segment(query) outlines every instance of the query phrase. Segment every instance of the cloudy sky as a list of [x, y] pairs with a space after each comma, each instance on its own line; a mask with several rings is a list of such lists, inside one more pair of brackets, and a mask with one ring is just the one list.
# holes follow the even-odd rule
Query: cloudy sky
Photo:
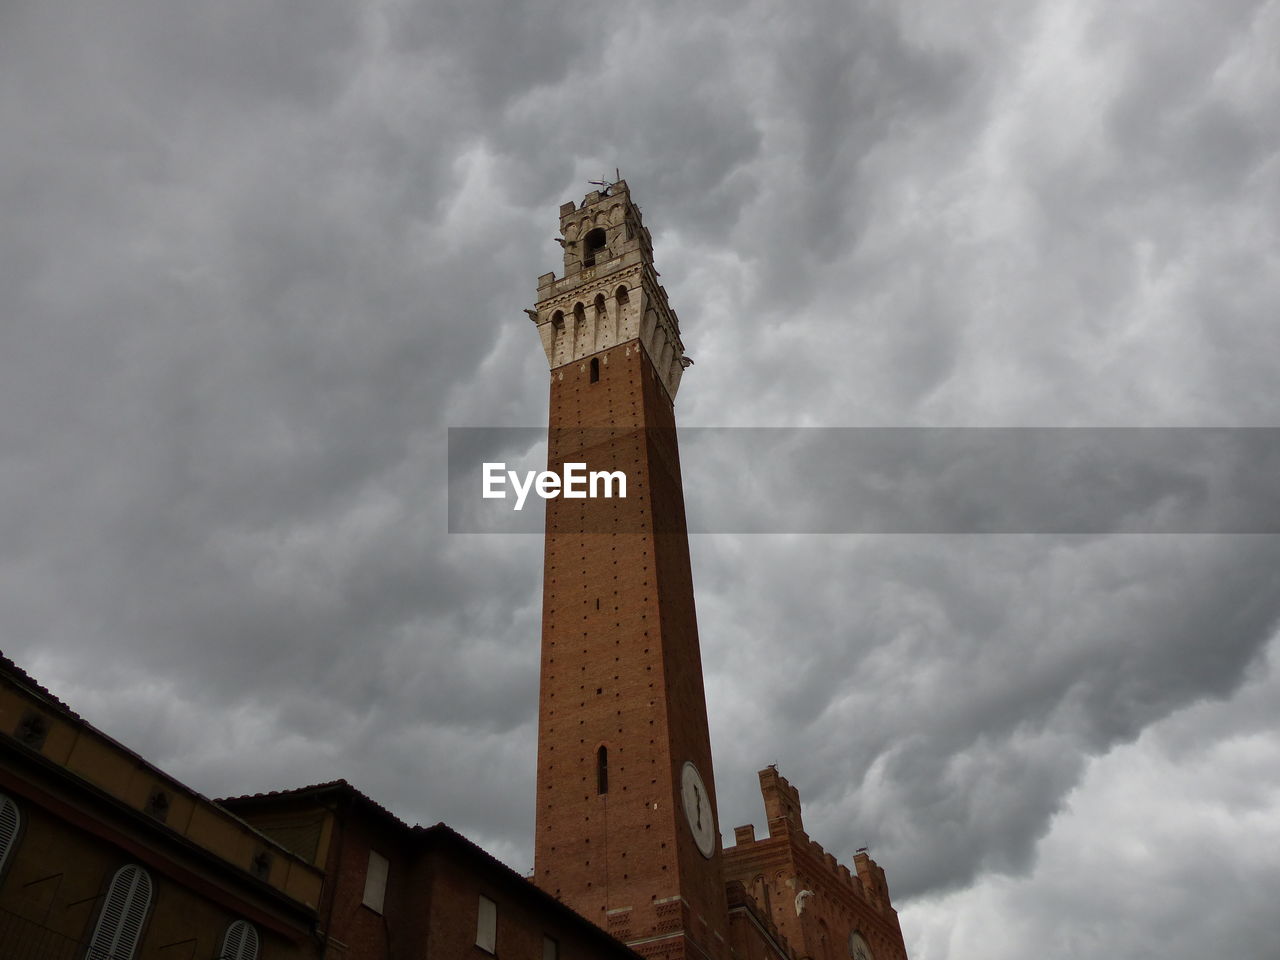
[[[691, 357], [677, 406], [682, 425], [753, 427], [1280, 427], [1280, 60], [1280, 0], [1041, 0], [692, 3], [458, 0], [5, 3], [0, 14], [0, 634], [4, 651], [100, 727], [205, 793], [222, 796], [345, 777], [409, 821], [450, 823], [522, 871], [531, 866], [541, 544], [537, 537], [447, 534], [446, 428], [545, 423], [546, 359], [526, 315], [539, 273], [560, 269], [556, 209], [619, 166], [643, 209]], [[1280, 537], [1254, 534], [960, 534], [696, 536], [692, 544], [723, 828], [763, 820], [753, 772], [772, 761], [802, 790], [810, 833], [845, 861], [864, 844], [887, 870], [913, 959], [1278, 957], [1274, 905], [1280, 893]], [[685, 463], [690, 510], [750, 495], [768, 461], [703, 472]]]

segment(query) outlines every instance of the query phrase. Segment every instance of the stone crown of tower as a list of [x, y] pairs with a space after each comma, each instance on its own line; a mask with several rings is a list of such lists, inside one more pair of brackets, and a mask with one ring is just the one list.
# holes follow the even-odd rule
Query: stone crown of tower
[[683, 371], [692, 361], [685, 356], [677, 319], [654, 267], [651, 236], [643, 224], [640, 209], [631, 200], [626, 182], [621, 180], [605, 189], [590, 192], [579, 206], [569, 201], [560, 207], [560, 242], [564, 252], [564, 276], [558, 280], [554, 272], [538, 277], [538, 301], [532, 314], [552, 370], [625, 342], [638, 339], [643, 345], [670, 399], [674, 400]]

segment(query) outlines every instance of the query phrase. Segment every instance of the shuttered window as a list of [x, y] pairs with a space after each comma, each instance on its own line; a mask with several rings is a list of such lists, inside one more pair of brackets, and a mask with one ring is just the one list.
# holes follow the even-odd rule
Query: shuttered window
[[17, 806], [13, 800], [4, 795], [0, 794], [0, 870], [3, 869], [15, 845], [20, 825], [20, 816]]
[[257, 960], [259, 951], [259, 936], [254, 926], [247, 921], [238, 920], [230, 924], [224, 936], [222, 946], [217, 960]]
[[152, 897], [152, 882], [147, 872], [137, 865], [128, 865], [119, 869], [112, 879], [87, 951], [86, 960], [133, 960]]
[[370, 851], [362, 901], [364, 905], [379, 913], [383, 912], [389, 869], [389, 862], [385, 857], [374, 851]]
[[496, 954], [497, 906], [495, 902], [482, 895], [478, 899], [478, 908], [476, 946], [491, 954]]

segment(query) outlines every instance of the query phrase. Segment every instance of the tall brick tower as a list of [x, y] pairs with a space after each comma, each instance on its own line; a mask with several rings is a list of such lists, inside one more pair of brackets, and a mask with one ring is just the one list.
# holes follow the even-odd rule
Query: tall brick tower
[[559, 209], [565, 277], [540, 276], [535, 321], [551, 369], [549, 467], [584, 461], [590, 470], [622, 470], [628, 478], [626, 499], [547, 500], [534, 879], [538, 884], [649, 958], [727, 957], [728, 914], [673, 408], [674, 398], [686, 365], [678, 324], [653, 266], [651, 238], [622, 180]]

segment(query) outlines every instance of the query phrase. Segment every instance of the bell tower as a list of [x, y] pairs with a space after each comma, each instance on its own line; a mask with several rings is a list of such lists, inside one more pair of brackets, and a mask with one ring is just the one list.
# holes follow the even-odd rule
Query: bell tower
[[728, 915], [673, 405], [683, 372], [691, 362], [685, 358], [677, 321], [653, 265], [651, 238], [623, 180], [559, 208], [565, 276], [540, 276], [534, 320], [550, 365], [549, 469], [559, 473], [565, 462], [585, 462], [589, 471], [622, 471], [626, 476], [626, 498], [548, 499], [546, 518], [534, 881], [644, 956], [657, 958], [728, 957]]

